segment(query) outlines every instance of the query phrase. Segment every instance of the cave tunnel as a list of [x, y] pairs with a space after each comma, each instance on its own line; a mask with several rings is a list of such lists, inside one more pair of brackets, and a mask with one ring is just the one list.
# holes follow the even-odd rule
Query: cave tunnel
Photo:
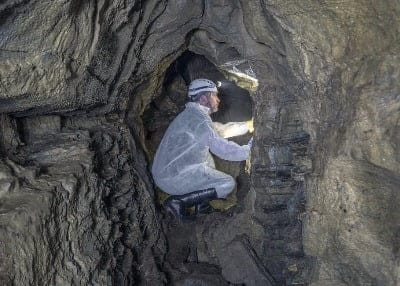
[[[296, 116], [291, 113], [290, 108], [286, 107], [286, 112], [281, 113], [280, 133], [267, 151], [272, 164], [266, 171], [267, 176], [258, 173], [252, 177], [257, 181], [268, 179], [273, 183], [269, 185], [270, 190], [277, 189], [254, 205], [269, 217], [266, 221], [264, 215], [258, 217], [271, 232], [279, 234], [277, 238], [268, 238], [268, 245], [263, 251], [269, 255], [277, 255], [276, 259], [256, 260], [255, 265], [263, 265], [267, 278], [255, 278], [256, 283], [283, 283], [300, 280], [298, 273], [305, 275], [310, 264], [302, 251], [301, 232], [301, 223], [294, 218], [305, 209], [304, 184], [294, 178], [297, 166], [293, 162], [292, 149], [298, 148], [298, 156], [306, 156], [308, 136], [298, 128], [293, 128]], [[164, 133], [172, 121], [184, 108], [187, 101], [187, 87], [191, 81], [197, 78], [206, 78], [223, 83], [219, 91], [221, 101], [219, 111], [211, 115], [213, 121], [225, 123], [235, 121], [246, 121], [253, 118], [255, 109], [252, 97], [257, 93], [257, 80], [252, 70], [243, 68], [243, 59], [236, 53], [236, 65], [227, 70], [226, 67], [214, 64], [204, 56], [190, 51], [184, 51], [166, 70], [161, 85], [154, 94], [144, 91], [150, 85], [146, 84], [142, 92], [152, 99], [144, 109], [142, 120], [144, 143], [150, 167], [154, 155]], [[212, 206], [222, 212], [201, 220], [196, 227], [199, 233], [223, 232], [233, 227], [239, 229], [243, 228], [242, 221], [229, 222], [225, 227], [208, 227], [209, 220], [214, 220], [222, 224], [231, 216], [247, 213], [255, 206], [249, 206], [249, 197], [255, 194], [250, 191], [251, 183], [251, 157], [245, 162], [228, 162], [213, 155], [218, 170], [228, 174], [235, 178], [237, 186], [224, 202], [212, 201]], [[204, 263], [210, 263], [208, 249], [203, 249], [202, 244], [208, 244], [208, 236], [197, 238], [190, 230], [195, 226], [190, 225], [167, 228], [167, 238], [169, 249], [166, 259], [170, 265], [178, 265], [188, 260], [193, 260], [193, 268], [203, 272]], [[228, 139], [245, 145], [253, 134], [248, 134]], [[155, 187], [157, 204], [162, 212], [161, 204], [167, 195]], [[246, 247], [253, 248], [252, 243], [246, 244], [248, 234], [244, 235], [237, 242], [239, 248]], [[227, 268], [236, 267], [241, 259], [236, 253], [229, 255], [232, 262]], [[265, 197], [265, 181], [255, 190]], [[288, 266], [295, 264], [299, 267], [297, 271], [285, 272]], [[225, 247], [230, 251], [235, 251], [214, 241], [213, 247]], [[245, 271], [255, 272], [254, 266], [250, 266]], [[257, 170], [265, 168], [263, 164], [257, 163]], [[283, 262], [284, 255], [294, 255]], [[199, 260], [197, 256], [203, 252], [204, 257]], [[221, 236], [223, 241], [232, 239]], [[263, 110], [260, 114], [265, 117]], [[185, 234], [184, 238], [178, 236]], [[240, 72], [240, 68], [246, 72]]]
[[[0, 285], [308, 285], [312, 286], [399, 285], [400, 160], [399, 39], [399, 1], [281, 1], [213, 0], [147, 1], [5, 0], [0, 5]], [[250, 160], [239, 162], [216, 161], [216, 168], [236, 178], [237, 188], [234, 201], [218, 211], [184, 224], [173, 223], [163, 216], [161, 192], [155, 186], [150, 170], [154, 154], [167, 127], [187, 102], [187, 84], [199, 77], [222, 82], [220, 110], [211, 117], [218, 122], [243, 121], [254, 118], [255, 132], [229, 139], [243, 145], [254, 136]]]
[[184, 105], [188, 102], [187, 91], [187, 87], [191, 81], [197, 78], [207, 78], [215, 82], [219, 81], [224, 83], [219, 89], [219, 97], [221, 101], [218, 112], [211, 114], [213, 121], [224, 123], [235, 121], [244, 121], [251, 120], [253, 116], [252, 101], [249, 91], [236, 85], [234, 82], [227, 80], [221, 72], [209, 61], [205, 57], [186, 50], [168, 69], [167, 69], [160, 94], [156, 95], [145, 110], [142, 118], [145, 130], [146, 144], [149, 154], [154, 155], [157, 146], [164, 132], [176, 115], [184, 109]]
[[[176, 60], [170, 65], [165, 74], [160, 94], [156, 95], [145, 110], [142, 117], [144, 129], [145, 142], [150, 164], [163, 135], [173, 119], [185, 108], [185, 104], [188, 102], [187, 87], [191, 81], [197, 78], [206, 78], [216, 82], [221, 82], [221, 86], [218, 90], [218, 95], [221, 101], [217, 112], [211, 114], [212, 120], [220, 123], [235, 122], [240, 122], [252, 120], [253, 114], [253, 109], [250, 91], [236, 85], [235, 82], [227, 80], [221, 71], [204, 56], [196, 54], [187, 50]], [[226, 161], [214, 156], [217, 169], [232, 176], [237, 182], [237, 187], [232, 195], [229, 196], [230, 203], [220, 203], [218, 207], [225, 208], [232, 207], [232, 205], [237, 205], [237, 196], [241, 196], [246, 190], [244, 188], [240, 188], [246, 180], [243, 175], [246, 164]], [[239, 144], [246, 144], [252, 135], [248, 134], [247, 135], [237, 136], [229, 139]], [[164, 194], [158, 192], [160, 201], [166, 198]], [[243, 174], [240, 178], [238, 174]]]

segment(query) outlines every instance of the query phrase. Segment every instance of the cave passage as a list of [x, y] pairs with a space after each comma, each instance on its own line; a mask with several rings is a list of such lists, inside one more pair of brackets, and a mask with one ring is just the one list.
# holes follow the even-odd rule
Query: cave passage
[[[400, 1], [343, 0], [339, 1], [205, 1], [201, 0], [151, 1], [5, 0], [0, 6], [0, 285], [308, 285], [313, 286], [400, 285], [400, 213], [398, 209], [400, 202], [400, 40]], [[187, 84], [196, 77], [222, 82], [220, 111], [212, 115], [214, 122], [243, 121], [254, 117], [256, 127], [250, 167], [243, 162], [228, 162], [215, 158], [216, 168], [236, 178], [237, 190], [229, 208], [200, 217], [186, 225], [172, 227], [160, 212], [161, 194], [155, 187], [148, 168], [166, 128], [187, 103]], [[229, 139], [245, 145], [252, 134]]]
[[[307, 146], [309, 138], [301, 128], [294, 97], [283, 90], [281, 95], [257, 90], [258, 82], [255, 74], [251, 72], [251, 67], [243, 73], [234, 66], [243, 62], [239, 57], [220, 66], [215, 65], [205, 56], [186, 51], [167, 68], [161, 86], [155, 94], [150, 95], [152, 99], [144, 110], [142, 116], [144, 143], [150, 165], [164, 133], [172, 121], [184, 108], [187, 98], [187, 87], [191, 81], [197, 78], [207, 78], [215, 82], [222, 81], [219, 96], [221, 100], [219, 111], [211, 115], [213, 120], [221, 123], [250, 120], [256, 114], [255, 122], [279, 122], [255, 133], [256, 144], [250, 159], [246, 162], [230, 162], [214, 157], [217, 169], [235, 178], [237, 185], [224, 203], [218, 204], [219, 200], [211, 202], [211, 206], [223, 212], [200, 217], [191, 225], [167, 228], [165, 235], [169, 245], [166, 257], [167, 264], [177, 267], [192, 261], [199, 272], [205, 272], [203, 261], [221, 268], [225, 276], [234, 281], [236, 267], [248, 263], [237, 281], [242, 281], [246, 272], [256, 276], [250, 279], [270, 285], [288, 282], [305, 281], [311, 263], [304, 254], [302, 236], [302, 222], [297, 218], [304, 210], [305, 201], [304, 190], [304, 170], [296, 165], [297, 157], [307, 158]], [[276, 118], [274, 118], [274, 98], [262, 103], [252, 101], [261, 91], [265, 96], [273, 94], [282, 105]], [[253, 134], [247, 134], [229, 139], [241, 145], [246, 144]], [[156, 200], [159, 206], [168, 196], [156, 188]], [[218, 259], [214, 261], [214, 252], [218, 252]], [[263, 244], [257, 245], [256, 240], [263, 240]], [[251, 256], [253, 252], [261, 254], [255, 257]], [[252, 227], [248, 228], [248, 223], [254, 221]], [[272, 105], [264, 109], [266, 103]], [[170, 268], [167, 272], [174, 273]], [[287, 82], [292, 78], [286, 77]]]
[[187, 87], [191, 81], [197, 78], [206, 78], [215, 82], [219, 81], [223, 83], [219, 90], [220, 103], [218, 112], [211, 114], [213, 121], [224, 123], [234, 121], [246, 121], [252, 118], [253, 109], [251, 97], [249, 91], [238, 86], [234, 82], [227, 80], [218, 68], [209, 61], [204, 56], [186, 51], [167, 69], [161, 92], [155, 96], [153, 100], [147, 107], [143, 114], [142, 118], [145, 130], [146, 146], [149, 153], [153, 156], [160, 141], [167, 128], [171, 122], [184, 108], [186, 102], [188, 102], [187, 93]]
[[[219, 110], [211, 115], [213, 121], [224, 123], [231, 122], [246, 121], [251, 119], [253, 110], [252, 100], [249, 91], [236, 85], [235, 82], [228, 80], [221, 71], [204, 56], [186, 51], [167, 69], [161, 91], [148, 106], [144, 113], [142, 118], [145, 131], [145, 144], [151, 161], [165, 132], [172, 120], [185, 108], [185, 104], [188, 102], [187, 93], [187, 87], [191, 81], [197, 78], [206, 78], [216, 82], [220, 81], [221, 85], [218, 95], [221, 101], [219, 106]], [[229, 174], [238, 181], [238, 176], [245, 169], [245, 164], [241, 164], [237, 162], [229, 162], [214, 156], [217, 169], [221, 171]], [[237, 136], [229, 139], [239, 144], [246, 144], [252, 134], [246, 134], [241, 136]], [[216, 202], [215, 206], [219, 208], [224, 208], [232, 207], [236, 202], [236, 189], [231, 197], [232, 202], [222, 206]], [[160, 200], [166, 197], [162, 194]]]

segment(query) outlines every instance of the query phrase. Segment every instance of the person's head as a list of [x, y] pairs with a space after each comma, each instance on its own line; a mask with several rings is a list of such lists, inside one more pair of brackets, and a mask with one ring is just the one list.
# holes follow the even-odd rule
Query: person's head
[[191, 101], [196, 102], [200, 104], [209, 108], [211, 113], [218, 111], [218, 107], [220, 102], [218, 95], [218, 91], [215, 83], [207, 79], [196, 79], [191, 82], [189, 86], [188, 95]]

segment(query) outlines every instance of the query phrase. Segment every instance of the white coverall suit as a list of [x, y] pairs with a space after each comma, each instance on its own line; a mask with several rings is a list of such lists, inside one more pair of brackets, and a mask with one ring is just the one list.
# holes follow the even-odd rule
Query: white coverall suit
[[246, 145], [241, 146], [220, 136], [217, 131], [225, 137], [230, 137], [244, 134], [249, 130], [245, 122], [239, 122], [224, 124], [218, 124], [214, 125], [209, 115], [209, 108], [194, 102], [188, 102], [186, 106], [185, 110], [176, 117], [168, 128], [159, 146], [155, 156], [152, 168], [153, 177], [157, 186], [170, 195], [181, 195], [200, 190], [211, 188], [215, 188], [219, 198], [225, 198], [235, 188], [235, 180], [230, 176], [215, 169], [214, 161], [209, 151], [223, 159], [231, 161], [239, 161], [246, 160], [249, 156], [250, 146]]

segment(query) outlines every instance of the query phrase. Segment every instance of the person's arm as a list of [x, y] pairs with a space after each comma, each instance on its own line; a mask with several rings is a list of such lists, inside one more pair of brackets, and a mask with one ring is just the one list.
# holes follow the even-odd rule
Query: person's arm
[[250, 150], [250, 146], [246, 145], [241, 146], [236, 143], [232, 141], [229, 141], [222, 137], [216, 132], [212, 126], [208, 126], [209, 128], [208, 145], [212, 153], [221, 158], [225, 160], [234, 161], [241, 161], [246, 160], [249, 156]]
[[225, 124], [218, 122], [213, 122], [213, 125], [215, 129], [220, 136], [224, 138], [229, 138], [237, 136], [246, 134], [248, 132], [252, 133], [254, 128], [253, 127], [253, 122], [251, 119], [250, 121], [240, 122], [229, 122]]

